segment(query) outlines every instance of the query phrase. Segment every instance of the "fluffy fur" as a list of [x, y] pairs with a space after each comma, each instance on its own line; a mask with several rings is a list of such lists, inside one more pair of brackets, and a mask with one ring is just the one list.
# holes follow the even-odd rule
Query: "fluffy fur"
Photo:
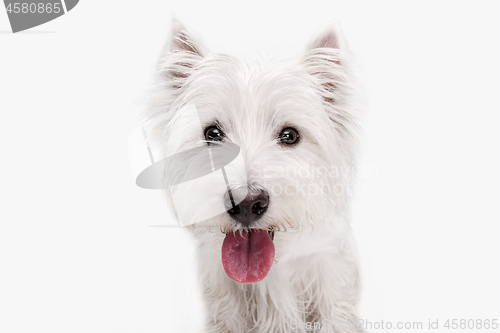
[[[226, 276], [221, 263], [221, 246], [225, 236], [222, 232], [234, 232], [243, 228], [226, 213], [188, 227], [197, 243], [199, 272], [207, 314], [205, 332], [307, 332], [312, 330], [303, 323], [344, 323], [344, 327], [328, 325], [315, 326], [314, 332], [362, 332], [348, 323], [357, 321], [357, 306], [360, 295], [360, 280], [355, 248], [349, 227], [350, 197], [354, 174], [357, 124], [357, 116], [351, 102], [355, 92], [346, 45], [337, 28], [329, 27], [313, 40], [301, 60], [295, 63], [255, 68], [236, 58], [222, 54], [208, 54], [200, 43], [182, 24], [175, 21], [173, 31], [159, 60], [156, 82], [144, 120], [150, 122], [148, 137], [165, 156], [206, 144], [201, 128], [217, 123], [226, 134], [226, 140], [240, 145], [243, 167], [229, 170], [232, 189], [255, 186], [266, 188], [270, 194], [269, 209], [253, 228], [275, 230], [276, 260], [267, 277], [256, 284], [238, 284]], [[202, 215], [223, 206], [224, 189], [216, 186], [221, 180], [214, 175], [209, 175], [200, 183], [166, 191], [169, 202], [176, 201], [175, 210], [177, 217]], [[291, 148], [278, 144], [277, 135], [286, 126], [292, 126], [300, 132], [300, 142]], [[198, 118], [181, 110], [185, 105], [196, 105]]]

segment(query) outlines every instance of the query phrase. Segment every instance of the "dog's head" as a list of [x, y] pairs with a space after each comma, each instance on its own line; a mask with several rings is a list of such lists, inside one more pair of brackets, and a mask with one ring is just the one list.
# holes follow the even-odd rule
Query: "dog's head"
[[[295, 246], [302, 241], [306, 252], [326, 244], [302, 231], [329, 228], [340, 234], [346, 229], [345, 213], [348, 209], [348, 197], [352, 179], [356, 121], [350, 102], [353, 89], [344, 40], [335, 27], [328, 28], [313, 40], [302, 59], [294, 63], [261, 68], [255, 68], [233, 57], [220, 54], [207, 54], [200, 42], [179, 23], [175, 21], [173, 32], [160, 59], [158, 70], [158, 83], [154, 90], [147, 116], [152, 124], [150, 135], [166, 156], [206, 148], [211, 156], [235, 146], [237, 156], [218, 168], [210, 162], [213, 171], [175, 186], [167, 186], [167, 195], [181, 224], [191, 224], [198, 234], [220, 251], [222, 243], [222, 259], [228, 275], [238, 282], [257, 282], [266, 275], [274, 259], [275, 243], [277, 256], [284, 259], [292, 257], [299, 252]], [[183, 162], [166, 169], [166, 173], [182, 174], [201, 166], [186, 157]], [[241, 272], [243, 266], [247, 267], [246, 272]]]

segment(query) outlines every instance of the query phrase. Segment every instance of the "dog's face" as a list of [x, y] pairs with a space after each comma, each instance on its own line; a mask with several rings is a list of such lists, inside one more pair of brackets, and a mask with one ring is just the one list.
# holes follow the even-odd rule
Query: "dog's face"
[[210, 150], [224, 149], [225, 143], [235, 144], [239, 149], [239, 156], [222, 169], [187, 183], [170, 187], [166, 190], [181, 224], [194, 224], [197, 233], [221, 253], [226, 273], [235, 281], [248, 283], [260, 281], [268, 272], [274, 259], [275, 251], [278, 258], [290, 258], [301, 252], [296, 247], [299, 242], [309, 248], [321, 245], [315, 239], [299, 240], [308, 237], [306, 232], [296, 232], [318, 228], [340, 228], [329, 217], [342, 215], [352, 173], [353, 114], [346, 107], [351, 87], [345, 67], [340, 37], [332, 30], [327, 31], [314, 40], [301, 62], [269, 68], [254, 68], [237, 59], [223, 55], [206, 55], [201, 46], [180, 24], [176, 24], [173, 36], [160, 63], [160, 83], [153, 99], [153, 111], [148, 117], [154, 121], [153, 136], [168, 157], [194, 148], [206, 147]]

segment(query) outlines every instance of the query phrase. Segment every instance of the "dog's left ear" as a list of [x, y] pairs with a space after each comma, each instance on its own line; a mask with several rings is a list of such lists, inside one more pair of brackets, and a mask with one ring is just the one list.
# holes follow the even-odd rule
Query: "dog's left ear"
[[337, 23], [328, 27], [319, 33], [313, 40], [309, 45], [308, 50], [325, 49], [335, 49], [337, 50], [341, 48], [340, 42], [341, 36], [340, 30]]
[[185, 84], [192, 71], [198, 63], [202, 60], [205, 55], [205, 51], [203, 46], [196, 37], [178, 20], [174, 19], [173, 22], [171, 35], [163, 49], [160, 59], [158, 69], [158, 73], [171, 84], [172, 88], [177, 89], [181, 89]]
[[313, 40], [308, 47], [302, 62], [307, 72], [317, 78], [323, 89], [322, 94], [326, 102], [333, 103], [335, 102], [334, 92], [337, 90], [339, 82], [343, 75], [343, 66], [345, 61], [344, 56], [344, 45], [342, 36], [338, 24], [328, 27], [318, 34]]
[[352, 137], [356, 123], [353, 114], [348, 105], [348, 97], [353, 93], [353, 87], [351, 74], [348, 68], [348, 53], [347, 46], [341, 32], [339, 24], [335, 24], [326, 28], [315, 37], [308, 47], [306, 53], [301, 62], [306, 72], [313, 76], [317, 84], [316, 88], [323, 101], [329, 117], [335, 124], [336, 128], [343, 137]]

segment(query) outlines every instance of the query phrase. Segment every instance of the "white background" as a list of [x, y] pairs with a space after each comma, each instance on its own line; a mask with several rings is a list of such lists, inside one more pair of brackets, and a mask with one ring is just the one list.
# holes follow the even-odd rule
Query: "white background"
[[252, 59], [269, 58], [275, 60], [298, 59], [313, 34], [338, 18], [364, 75], [363, 80], [368, 101], [363, 126], [365, 130], [360, 165], [373, 171], [358, 180], [363, 190], [355, 199], [353, 223], [360, 249], [364, 279], [363, 317], [372, 321], [423, 321], [425, 329], [429, 319], [438, 319], [441, 327], [446, 319], [500, 319], [499, 223], [500, 63], [498, 4], [492, 0], [470, 3], [426, 1], [412, 2], [290, 2], [253, 1], [243, 4], [227, 1], [208, 2], [162, 1], [83, 1], [65, 16], [21, 34], [11, 34], [6, 12], [0, 9], [0, 298], [0, 332], [115, 332], [195, 332], [200, 329], [203, 315], [194, 271], [192, 242], [182, 229], [150, 227], [161, 224], [172, 224], [159, 192], [143, 190], [135, 186], [128, 155], [127, 138], [133, 128], [157, 58], [169, 30], [173, 14], [201, 35], [211, 51], [228, 52]]

